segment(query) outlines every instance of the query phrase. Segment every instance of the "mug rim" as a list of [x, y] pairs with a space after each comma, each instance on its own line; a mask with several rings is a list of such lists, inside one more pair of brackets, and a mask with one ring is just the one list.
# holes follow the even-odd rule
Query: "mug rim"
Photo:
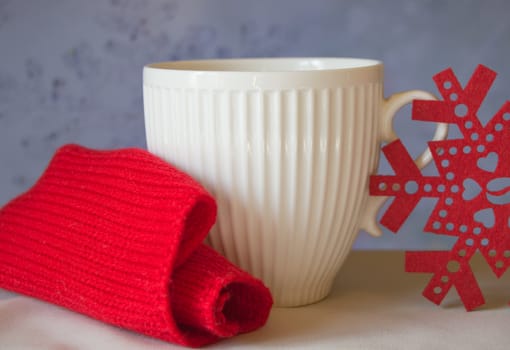
[[[228, 90], [277, 90], [315, 88], [335, 88], [356, 85], [373, 84], [371, 83], [382, 84], [383, 76], [383, 62], [371, 59], [330, 57], [316, 58], [295, 57], [291, 58], [254, 58], [170, 61], [148, 64], [143, 67], [143, 87], [153, 87], [200, 90], [205, 89]], [[282, 68], [291, 64], [302, 69], [291, 70]], [[203, 69], [212, 66], [217, 67], [223, 65], [223, 70]], [[246, 68], [256, 66], [258, 70]], [[245, 70], [240, 70], [238, 66], [243, 66]], [[237, 71], [233, 68], [237, 64]], [[267, 69], [270, 64], [272, 69]], [[261, 69], [265, 65], [266, 69]], [[231, 67], [227, 71], [226, 67]]]
[[372, 67], [382, 65], [381, 61], [375, 59], [347, 57], [255, 57], [253, 58], [230, 58], [208, 59], [186, 60], [164, 61], [151, 63], [145, 65], [144, 69], [169, 71], [188, 72], [217, 73], [221, 74], [236, 73], [249, 73], [254, 74], [273, 73], [296, 73], [358, 70]]

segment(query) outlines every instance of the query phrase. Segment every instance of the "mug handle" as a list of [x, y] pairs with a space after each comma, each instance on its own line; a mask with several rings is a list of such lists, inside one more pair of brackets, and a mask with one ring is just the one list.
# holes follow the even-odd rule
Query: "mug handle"
[[[416, 99], [425, 100], [438, 100], [435, 96], [428, 92], [420, 90], [412, 90], [398, 93], [397, 93], [384, 100], [382, 108], [382, 121], [380, 125], [380, 140], [388, 143], [397, 139], [398, 137], [393, 127], [393, 120], [396, 113], [400, 108]], [[374, 237], [380, 237], [382, 232], [377, 222], [377, 214], [381, 206], [389, 198], [386, 196], [379, 196], [377, 197], [369, 197], [365, 207], [364, 214], [361, 219], [360, 229], [364, 230]], [[420, 170], [432, 161], [432, 155], [428, 146], [425, 151], [417, 158], [415, 159], [415, 163]], [[448, 132], [448, 124], [444, 123], [438, 123], [435, 133], [433, 137], [433, 141], [442, 140], [446, 139]]]

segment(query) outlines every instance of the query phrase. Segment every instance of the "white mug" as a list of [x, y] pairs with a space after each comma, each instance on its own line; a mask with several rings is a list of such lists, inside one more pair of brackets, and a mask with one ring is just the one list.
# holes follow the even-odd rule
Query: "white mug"
[[[380, 143], [396, 139], [392, 124], [393, 116], [399, 108], [415, 99], [436, 99], [429, 93], [416, 90], [393, 95], [388, 99], [383, 98], [383, 64], [376, 60], [343, 58], [279, 58], [275, 59], [237, 59], [165, 62], [145, 65], [143, 80], [145, 122], [148, 149], [192, 176], [204, 185], [218, 202], [218, 220], [208, 238], [209, 244], [237, 265], [264, 281], [273, 294], [276, 306], [297, 306], [316, 302], [327, 296], [360, 228], [376, 236], [380, 235], [375, 214], [385, 198], [369, 198], [368, 185], [369, 177], [377, 168]], [[421, 168], [432, 159], [428, 148], [416, 161]], [[446, 125], [439, 123], [434, 139], [445, 139], [447, 132]]]

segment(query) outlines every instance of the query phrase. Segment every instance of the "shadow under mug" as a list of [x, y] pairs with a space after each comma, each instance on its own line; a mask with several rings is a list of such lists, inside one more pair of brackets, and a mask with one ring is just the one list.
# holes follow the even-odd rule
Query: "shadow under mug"
[[[318, 301], [328, 295], [335, 277], [349, 252], [360, 228], [375, 236], [381, 234], [376, 222], [376, 213], [385, 198], [369, 198], [368, 186], [369, 176], [377, 170], [380, 144], [397, 139], [391, 121], [397, 110], [414, 99], [436, 99], [431, 93], [415, 90], [396, 94], [385, 100], [383, 94], [383, 64], [375, 60], [347, 58], [279, 58], [275, 59], [232, 59], [165, 62], [144, 66], [143, 82], [145, 123], [148, 149], [189, 174], [204, 185], [218, 201], [218, 219], [208, 238], [208, 243], [234, 263], [262, 280], [270, 288], [277, 306], [300, 306]], [[427, 149], [416, 161], [420, 168], [432, 159]], [[445, 139], [447, 126], [439, 123], [434, 139]]]

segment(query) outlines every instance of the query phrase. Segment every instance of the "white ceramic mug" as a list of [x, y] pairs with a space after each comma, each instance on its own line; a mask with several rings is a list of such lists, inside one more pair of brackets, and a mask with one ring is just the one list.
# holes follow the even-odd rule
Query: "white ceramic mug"
[[[394, 140], [396, 136], [392, 127], [392, 118], [399, 108], [415, 99], [435, 99], [430, 93], [415, 90], [397, 94], [385, 100], [383, 96], [383, 64], [376, 60], [341, 58], [279, 58], [164, 62], [144, 66], [144, 105], [147, 141], [149, 150], [185, 171], [203, 184], [218, 201], [218, 220], [208, 239], [210, 244], [237, 265], [263, 280], [271, 290], [277, 306], [297, 306], [316, 302], [329, 294], [334, 279], [349, 251], [360, 227], [376, 236], [381, 235], [376, 222], [376, 213], [384, 198], [369, 198], [368, 187], [369, 176], [377, 169], [380, 143]], [[416, 162], [421, 167], [430, 161], [431, 156], [427, 149]], [[446, 125], [440, 124], [433, 139], [446, 138]]]

